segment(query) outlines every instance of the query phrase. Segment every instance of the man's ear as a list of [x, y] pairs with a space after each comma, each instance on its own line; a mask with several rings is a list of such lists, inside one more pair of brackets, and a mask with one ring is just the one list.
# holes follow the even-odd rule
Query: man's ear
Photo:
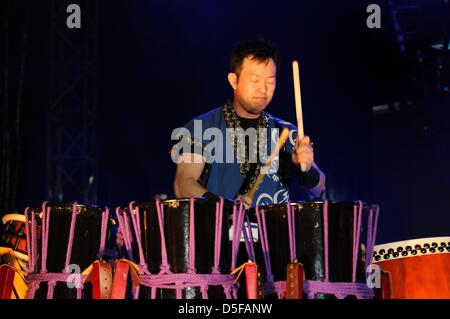
[[228, 80], [230, 84], [234, 91], [235, 89], [236, 91], [237, 83], [237, 75], [234, 73], [228, 73]]

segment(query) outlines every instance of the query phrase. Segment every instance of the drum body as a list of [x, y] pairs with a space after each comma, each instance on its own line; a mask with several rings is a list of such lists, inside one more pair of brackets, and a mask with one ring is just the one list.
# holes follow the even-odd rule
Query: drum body
[[[105, 210], [99, 207], [84, 205], [56, 203], [44, 203], [42, 208], [31, 209], [31, 212], [39, 212], [39, 218], [32, 226], [32, 232], [36, 231], [37, 223], [42, 224], [42, 239], [41, 244], [34, 240], [31, 233], [29, 240], [32, 248], [29, 253], [33, 255], [30, 265], [29, 279], [36, 282], [35, 289], [28, 298], [80, 298], [77, 291], [76, 286], [59, 279], [49, 295], [48, 283], [52, 281], [48, 274], [80, 274], [98, 258], [101, 241], [102, 228], [106, 230], [102, 225], [105, 221]], [[82, 298], [90, 298], [89, 285], [86, 285]], [[106, 215], [106, 225], [109, 219]]]
[[375, 246], [374, 252], [373, 263], [380, 266], [382, 270], [388, 273], [390, 278], [390, 297], [393, 299], [446, 299], [450, 298], [450, 237], [436, 237], [434, 238], [423, 238], [396, 242]]
[[[336, 298], [337, 294], [332, 293], [333, 289], [327, 294], [325, 289], [322, 293], [308, 291], [308, 283], [321, 282], [366, 284], [366, 273], [365, 269], [366, 249], [373, 245], [374, 233], [373, 229], [368, 234], [368, 226], [372, 228], [376, 218], [374, 207], [358, 202], [331, 202], [315, 201], [273, 205], [259, 208], [264, 213], [265, 229], [261, 228], [262, 215], [258, 221], [255, 208], [248, 212], [251, 221], [258, 223], [259, 239], [254, 245], [256, 262], [262, 267], [266, 281], [265, 285], [266, 295], [274, 293], [276, 289], [269, 289], [277, 283], [281, 283], [285, 286], [287, 270], [287, 265], [295, 260], [303, 264], [305, 276], [305, 297], [314, 298]], [[264, 237], [262, 231], [266, 232], [268, 247], [262, 247]], [[269, 260], [270, 264], [265, 260], [264, 253], [268, 251], [270, 256]], [[286, 291], [278, 291], [278, 296], [282, 297]], [[290, 222], [293, 228], [291, 236], [289, 229]], [[352, 297], [350, 294], [337, 297]], [[291, 218], [287, 217], [290, 209]], [[271, 274], [267, 271], [270, 266]], [[273, 282], [269, 281], [273, 275]], [[369, 219], [373, 219], [369, 225]], [[289, 238], [294, 235], [294, 239]]]
[[[133, 261], [140, 264], [143, 271], [138, 298], [171, 299], [175, 298], [190, 299], [211, 298], [225, 298], [226, 294], [220, 280], [220, 275], [227, 277], [232, 269], [232, 242], [229, 233], [232, 222], [232, 216], [237, 210], [236, 202], [229, 200], [223, 200], [197, 198], [189, 199], [165, 200], [131, 205], [125, 210], [128, 215], [130, 210], [139, 221], [139, 227], [130, 227], [133, 236], [132, 255], [128, 257]], [[200, 288], [200, 282], [206, 283], [215, 275], [219, 275], [215, 285], [211, 284], [207, 287], [207, 293]], [[142, 254], [140, 258], [139, 241], [142, 246]], [[178, 280], [184, 274], [191, 277]], [[153, 281], [156, 275], [159, 279], [159, 283]], [[199, 286], [195, 283], [199, 279]], [[125, 226], [122, 222], [121, 229]]]

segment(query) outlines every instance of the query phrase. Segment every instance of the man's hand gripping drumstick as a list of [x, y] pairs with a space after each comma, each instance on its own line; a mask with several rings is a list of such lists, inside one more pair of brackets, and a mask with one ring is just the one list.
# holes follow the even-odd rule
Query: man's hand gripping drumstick
[[292, 64], [293, 74], [295, 101], [297, 122], [298, 134], [296, 144], [293, 152], [292, 153], [292, 159], [293, 163], [300, 166], [302, 172], [308, 172], [313, 164], [314, 160], [314, 155], [312, 145], [308, 136], [304, 136], [304, 132], [302, 110], [302, 104], [300, 86], [299, 63], [294, 60]]
[[258, 176], [248, 194], [238, 196], [238, 200], [244, 201], [244, 205], [246, 209], [250, 208], [252, 204], [254, 196], [259, 187], [267, 173], [272, 163], [276, 156], [278, 156], [279, 152], [284, 145], [289, 135], [289, 130], [286, 128], [284, 128], [281, 134], [276, 147], [272, 151], [270, 156], [266, 163], [261, 172]]

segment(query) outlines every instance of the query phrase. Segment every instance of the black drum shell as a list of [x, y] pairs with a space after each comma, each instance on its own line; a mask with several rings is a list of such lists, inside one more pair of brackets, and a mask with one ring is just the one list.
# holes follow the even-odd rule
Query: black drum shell
[[[70, 260], [70, 265], [77, 265], [82, 272], [97, 259], [98, 255], [101, 237], [101, 233], [102, 213], [105, 209], [95, 206], [78, 204], [76, 208], [77, 212], [74, 236]], [[72, 217], [72, 204], [56, 203], [49, 203], [45, 206], [50, 207], [49, 231], [47, 259], [46, 264], [47, 272], [61, 273], [64, 269], [71, 223]], [[59, 282], [55, 286], [53, 299], [76, 299], [76, 289], [67, 287], [67, 283]], [[47, 295], [47, 283], [41, 283], [40, 288], [36, 291], [35, 298], [40, 299], [45, 299]], [[36, 264], [39, 273], [41, 269], [42, 247], [38, 244], [38, 259]], [[91, 294], [90, 284], [86, 284], [83, 293], [83, 298], [90, 298]], [[41, 208], [37, 208], [33, 211], [41, 211]]]
[[[323, 215], [324, 201], [315, 201], [313, 202], [294, 202], [290, 203], [295, 216], [296, 252], [298, 261], [304, 265], [305, 280], [324, 281], [325, 277], [324, 238], [324, 220]], [[328, 240], [329, 278], [330, 282], [352, 282], [352, 268], [354, 213], [355, 202], [330, 202], [328, 204]], [[265, 211], [265, 216], [271, 264], [274, 281], [286, 281], [286, 269], [290, 259], [289, 239], [287, 209], [286, 204], [278, 204], [259, 207]], [[362, 229], [359, 239], [356, 282], [365, 282], [364, 252], [362, 248], [366, 240], [366, 231], [365, 227], [369, 206], [363, 204], [363, 214], [361, 223]], [[260, 241], [254, 243], [256, 260], [265, 278], [266, 270]], [[255, 209], [250, 209], [247, 213], [251, 222], [257, 222]], [[317, 295], [316, 298], [331, 297], [333, 296]]]
[[[164, 232], [166, 243], [168, 260], [172, 273], [187, 273], [189, 265], [190, 199], [162, 200], [159, 202], [163, 205], [164, 225]], [[215, 227], [216, 221], [216, 204], [219, 200], [213, 199], [195, 198], [194, 203], [195, 243], [195, 263], [196, 273], [203, 274], [211, 274], [214, 261]], [[138, 204], [134, 207], [139, 208], [142, 245], [149, 272], [153, 274], [159, 273], [162, 261], [161, 246], [161, 237], [156, 206], [156, 201]], [[231, 270], [231, 242], [229, 236], [233, 208], [236, 203], [231, 200], [224, 200], [224, 211], [222, 217], [222, 233], [219, 269], [222, 274], [229, 274]], [[200, 288], [196, 287], [183, 288], [182, 299], [197, 299], [201, 298]], [[171, 299], [177, 297], [174, 289], [157, 289], [157, 299]], [[222, 287], [208, 287], [208, 298], [225, 298]], [[150, 290], [141, 285], [139, 298], [149, 298]], [[135, 245], [133, 251], [135, 262], [139, 262], [137, 246]]]

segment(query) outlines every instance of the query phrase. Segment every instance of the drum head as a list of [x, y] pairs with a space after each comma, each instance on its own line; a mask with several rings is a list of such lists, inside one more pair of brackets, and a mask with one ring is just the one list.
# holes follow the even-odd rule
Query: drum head
[[373, 259], [373, 263], [379, 265], [383, 271], [389, 274], [390, 280], [390, 284], [391, 298], [396, 299], [450, 299], [450, 237], [434, 237], [432, 238], [423, 238], [384, 244], [375, 246]]

